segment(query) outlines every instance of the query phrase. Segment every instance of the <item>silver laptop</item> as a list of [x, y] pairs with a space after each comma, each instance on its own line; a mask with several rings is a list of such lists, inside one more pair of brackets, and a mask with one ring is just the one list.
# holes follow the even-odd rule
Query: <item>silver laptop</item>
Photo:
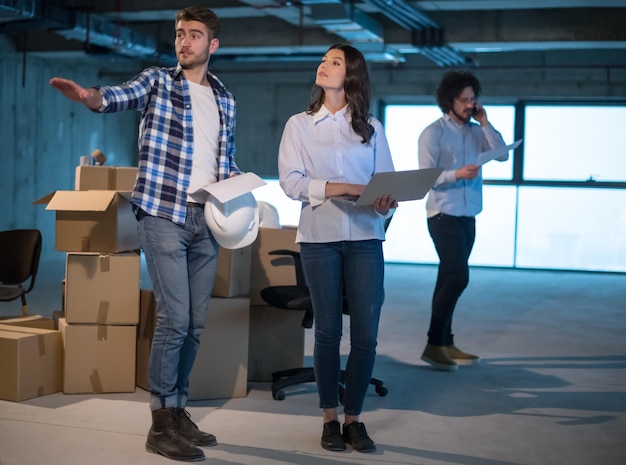
[[423, 198], [433, 186], [437, 179], [443, 171], [442, 167], [402, 171], [375, 173], [360, 196], [335, 196], [330, 198], [334, 201], [355, 206], [372, 206], [375, 200], [383, 195], [390, 194], [398, 201], [418, 200]]

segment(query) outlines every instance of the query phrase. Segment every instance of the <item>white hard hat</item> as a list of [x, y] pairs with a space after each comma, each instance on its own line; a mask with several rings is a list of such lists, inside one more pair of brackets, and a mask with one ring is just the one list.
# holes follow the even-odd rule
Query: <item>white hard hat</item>
[[212, 194], [206, 203], [204, 213], [207, 224], [214, 237], [221, 246], [228, 249], [236, 249], [244, 247], [252, 243], [257, 238], [259, 223], [259, 213], [255, 197], [249, 192], [223, 203], [218, 201]]
[[263, 201], [257, 201], [259, 212], [259, 226], [263, 228], [280, 228], [279, 216], [278, 211], [275, 206]]

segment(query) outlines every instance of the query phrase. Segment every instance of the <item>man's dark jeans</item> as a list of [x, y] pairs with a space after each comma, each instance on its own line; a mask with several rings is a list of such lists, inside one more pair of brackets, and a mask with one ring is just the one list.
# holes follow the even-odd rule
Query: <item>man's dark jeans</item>
[[433, 295], [431, 320], [428, 335], [428, 343], [437, 346], [450, 346], [455, 344], [452, 332], [452, 320], [457, 301], [468, 284], [469, 280], [469, 270], [468, 261], [475, 239], [475, 217], [462, 217], [439, 214], [428, 218], [428, 228], [440, 260], [436, 284]]

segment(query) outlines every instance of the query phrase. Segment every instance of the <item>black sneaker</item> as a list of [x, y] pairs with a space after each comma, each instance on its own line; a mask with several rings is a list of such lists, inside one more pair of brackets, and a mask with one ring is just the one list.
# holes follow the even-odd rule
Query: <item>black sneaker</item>
[[368, 435], [365, 426], [362, 422], [353, 422], [348, 425], [344, 424], [343, 429], [343, 438], [345, 442], [351, 444], [354, 450], [363, 453], [370, 453], [376, 451], [376, 446], [372, 439]]
[[321, 446], [325, 449], [331, 451], [342, 451], [346, 450], [346, 445], [341, 433], [341, 426], [338, 420], [333, 420], [323, 424], [323, 433], [321, 439]]

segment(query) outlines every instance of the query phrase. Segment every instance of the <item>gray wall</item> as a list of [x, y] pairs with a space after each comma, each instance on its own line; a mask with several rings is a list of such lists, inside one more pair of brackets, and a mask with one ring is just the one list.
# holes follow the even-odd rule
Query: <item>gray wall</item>
[[[1, 203], [0, 230], [25, 227], [38, 227], [44, 235], [44, 259], [54, 257], [54, 214], [33, 201], [57, 189], [73, 189], [75, 168], [81, 155], [88, 155], [98, 147], [107, 155], [109, 165], [127, 166], [136, 165], [136, 143], [139, 112], [102, 115], [92, 113], [79, 104], [66, 99], [47, 84], [50, 78], [56, 76], [71, 78], [82, 85], [121, 83], [147, 65], [119, 58], [82, 59], [16, 54], [0, 35], [0, 161], [2, 168], [0, 187]], [[217, 61], [212, 68], [236, 96], [238, 104], [237, 131], [237, 157], [240, 168], [264, 176], [275, 176], [277, 171], [277, 150], [284, 124], [290, 115], [306, 109], [315, 73], [316, 64], [274, 64], [270, 67], [256, 67], [229, 69]], [[597, 54], [597, 65], [577, 66], [575, 54], [566, 52], [534, 52], [516, 54], [510, 63], [491, 63], [484, 61], [476, 71], [485, 91], [485, 101], [514, 102], [521, 99], [617, 100], [626, 98], [626, 69], [621, 51]], [[434, 90], [443, 72], [441, 68], [405, 64], [398, 67], [372, 65], [373, 100], [371, 111], [376, 117], [382, 102], [433, 103]]]

